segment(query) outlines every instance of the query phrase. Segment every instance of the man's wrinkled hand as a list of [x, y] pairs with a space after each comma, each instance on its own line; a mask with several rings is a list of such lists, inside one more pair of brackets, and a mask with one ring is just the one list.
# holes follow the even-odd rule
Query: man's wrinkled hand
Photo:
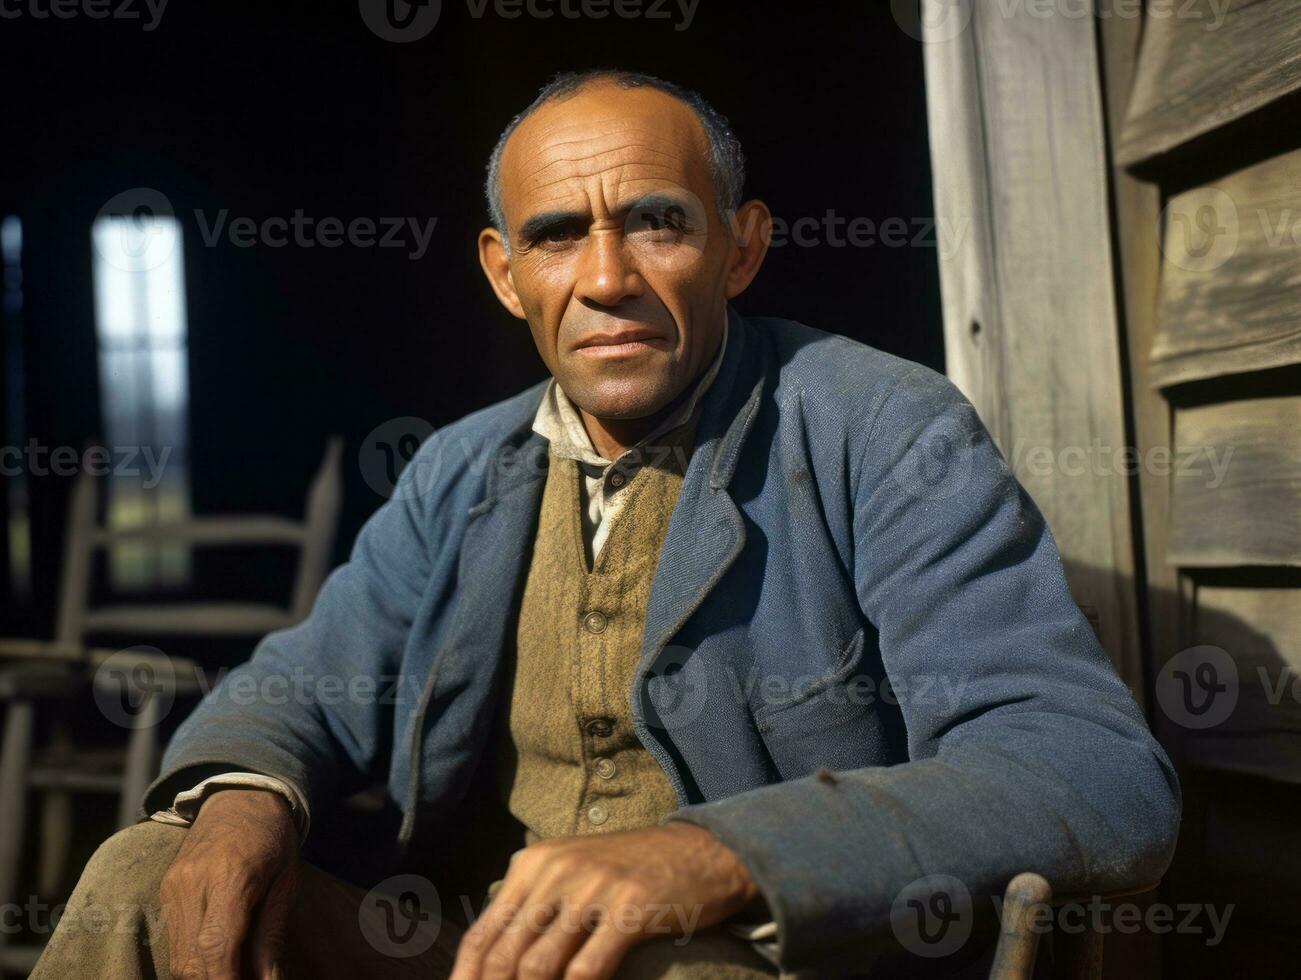
[[667, 935], [683, 935], [721, 922], [758, 901], [757, 888], [741, 860], [708, 831], [689, 823], [679, 821], [639, 831], [546, 840], [517, 853], [497, 894], [460, 943], [451, 980], [509, 980], [513, 978], [604, 978], [612, 976], [629, 949], [638, 943]]
[[247, 975], [266, 980], [272, 977], [293, 895], [300, 841], [287, 801], [277, 793], [254, 790], [225, 789], [205, 800], [177, 855], [161, 882], [162, 909], [167, 930], [172, 974], [181, 980], [236, 980]]

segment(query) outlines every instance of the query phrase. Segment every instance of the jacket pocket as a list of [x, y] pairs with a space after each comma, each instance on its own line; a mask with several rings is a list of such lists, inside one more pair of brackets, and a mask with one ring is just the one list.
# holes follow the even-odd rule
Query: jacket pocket
[[763, 701], [753, 710], [754, 722], [781, 777], [786, 781], [810, 774], [821, 768], [844, 770], [888, 764], [886, 724], [879, 695], [880, 686], [871, 673], [863, 673], [865, 631], [861, 626], [843, 650], [835, 670], [805, 685], [789, 699], [777, 702]]

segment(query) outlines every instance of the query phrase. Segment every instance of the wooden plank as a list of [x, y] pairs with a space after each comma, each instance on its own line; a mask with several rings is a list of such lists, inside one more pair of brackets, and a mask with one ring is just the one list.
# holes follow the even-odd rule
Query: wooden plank
[[177, 522], [144, 525], [122, 528], [99, 528], [93, 533], [96, 545], [107, 546], [138, 542], [145, 543], [180, 542], [187, 544], [228, 546], [243, 545], [302, 545], [307, 536], [306, 528], [301, 522], [275, 515], [259, 515], [233, 516], [218, 517], [205, 516]]
[[1134, 553], [1127, 477], [1107, 467], [1042, 466], [1040, 461], [1100, 443], [1119, 452], [1125, 445], [1119, 342], [1109, 235], [1105, 145], [1094, 22], [1088, 17], [1043, 17], [1029, 5], [972, 4], [970, 23], [958, 31], [947, 30], [946, 0], [926, 0], [925, 66], [937, 217], [967, 230], [951, 254], [939, 256], [948, 374], [970, 399], [1054, 531], [1077, 603], [1098, 608], [1104, 647], [1137, 697], [1144, 697], [1134, 580]]
[[[1129, 366], [1125, 395], [1130, 399], [1135, 446], [1145, 459], [1153, 449], [1168, 449], [1170, 438], [1170, 406], [1147, 378], [1148, 353], [1155, 330], [1160, 266], [1158, 223], [1160, 192], [1154, 185], [1140, 181], [1113, 160], [1110, 167], [1118, 269], [1120, 276], [1122, 356]], [[1140, 659], [1149, 691], [1155, 668], [1179, 647], [1177, 633], [1176, 571], [1165, 563], [1169, 481], [1140, 469], [1137, 482], [1141, 511], [1134, 529], [1135, 545], [1147, 559], [1136, 563], [1136, 580], [1131, 587], [1141, 610], [1146, 601], [1146, 635], [1140, 635]], [[1117, 143], [1131, 92], [1141, 33], [1141, 20], [1115, 15], [1125, 0], [1099, 0], [1099, 39], [1107, 133], [1112, 147]], [[1138, 933], [1109, 935], [1104, 946], [1103, 976], [1120, 980], [1141, 980], [1162, 974], [1161, 937], [1142, 929]]]
[[1118, 159], [1131, 166], [1168, 152], [1301, 88], [1301, 6], [1293, 0], [1149, 0], [1145, 36]]
[[[1122, 289], [1124, 349], [1129, 370], [1128, 385], [1136, 448], [1145, 460], [1155, 452], [1169, 451], [1171, 442], [1171, 414], [1169, 405], [1150, 377], [1150, 350], [1156, 333], [1161, 261], [1159, 230], [1160, 192], [1156, 185], [1137, 179], [1114, 160], [1111, 168], [1117, 250]], [[1177, 571], [1167, 563], [1167, 531], [1169, 524], [1170, 482], [1167, 476], [1142, 467], [1138, 475], [1141, 510], [1139, 546], [1143, 549], [1145, 580], [1135, 584], [1146, 593], [1148, 633], [1144, 659], [1150, 676], [1179, 648]], [[1137, 66], [1141, 24], [1136, 18], [1119, 16], [1127, 0], [1101, 0], [1099, 7], [1101, 52], [1106, 67], [1103, 75], [1108, 133], [1114, 147], [1118, 144]]]
[[1151, 349], [1151, 382], [1162, 385], [1301, 363], [1301, 149], [1256, 164], [1207, 185], [1196, 187], [1171, 199], [1165, 214], [1164, 261], [1158, 331]]
[[1172, 461], [1172, 506], [1168, 561], [1178, 565], [1195, 567], [1301, 565], [1301, 395], [1237, 400], [1175, 410], [1175, 455]]
[[1230, 655], [1237, 671], [1237, 700], [1226, 719], [1205, 730], [1190, 732], [1183, 751], [1188, 762], [1204, 768], [1247, 773], [1290, 782], [1301, 782], [1301, 589], [1294, 586], [1230, 585], [1198, 585], [1195, 595], [1196, 610], [1193, 633], [1196, 644], [1218, 647]]
[[180, 636], [259, 637], [273, 631], [297, 625], [298, 620], [285, 608], [269, 604], [213, 601], [209, 602], [148, 605], [120, 604], [92, 607], [85, 616], [85, 631], [89, 634], [102, 633]]

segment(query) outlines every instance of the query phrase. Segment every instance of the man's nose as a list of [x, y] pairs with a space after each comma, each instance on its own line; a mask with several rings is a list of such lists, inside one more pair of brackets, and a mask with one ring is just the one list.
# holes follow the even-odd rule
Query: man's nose
[[612, 307], [642, 294], [645, 284], [627, 248], [622, 234], [615, 230], [603, 230], [589, 234], [583, 246], [575, 289], [578, 297], [600, 305]]

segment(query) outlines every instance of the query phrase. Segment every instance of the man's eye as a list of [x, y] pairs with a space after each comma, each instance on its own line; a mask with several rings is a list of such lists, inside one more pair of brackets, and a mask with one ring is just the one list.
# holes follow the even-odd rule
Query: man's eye
[[572, 241], [578, 236], [573, 229], [560, 227], [547, 230], [542, 234], [541, 241], [548, 244], [560, 244]]
[[629, 231], [657, 233], [657, 237], [667, 238], [690, 234], [690, 225], [684, 208], [674, 206], [658, 210], [644, 210], [636, 212], [629, 224]]

